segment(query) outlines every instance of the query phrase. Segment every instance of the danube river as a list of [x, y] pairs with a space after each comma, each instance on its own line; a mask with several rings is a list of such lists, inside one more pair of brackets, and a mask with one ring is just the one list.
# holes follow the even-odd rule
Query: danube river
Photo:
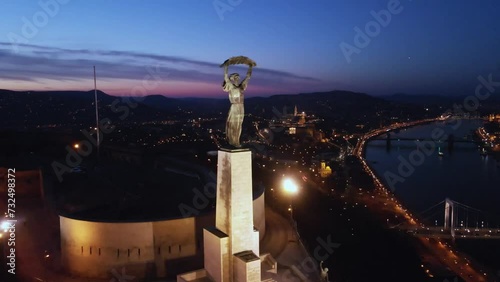
[[[410, 128], [397, 132], [391, 132], [391, 145], [388, 149], [385, 140], [372, 140], [367, 144], [365, 156], [367, 162], [386, 184], [394, 191], [397, 196], [413, 213], [418, 214], [447, 198], [488, 213], [491, 219], [484, 223], [484, 227], [499, 228], [500, 222], [500, 162], [489, 156], [481, 156], [478, 145], [469, 140], [473, 131], [482, 125], [482, 121], [476, 120], [459, 120], [461, 121], [437, 122]], [[491, 267], [498, 262], [496, 257], [493, 261], [485, 261], [482, 252], [476, 252], [479, 248], [499, 246], [500, 240], [481, 240], [484, 242], [468, 242], [460, 243], [463, 249]], [[421, 139], [431, 139], [432, 133], [435, 129], [444, 132], [442, 140], [446, 140], [449, 134], [453, 134], [455, 142], [452, 150], [449, 150], [447, 142], [425, 141]], [[482, 225], [482, 218], [477, 220], [474, 212], [468, 217], [464, 214], [460, 215], [459, 221], [468, 222], [468, 226], [472, 228]], [[437, 220], [439, 225], [443, 225], [444, 209], [444, 203], [437, 208], [432, 209], [432, 224]], [[420, 139], [422, 141], [410, 140], [398, 140], [398, 138], [405, 139]], [[438, 155], [439, 150], [443, 151], [443, 156]], [[386, 138], [385, 134], [378, 138]], [[487, 243], [483, 241], [497, 241]], [[431, 215], [426, 213], [424, 217]]]

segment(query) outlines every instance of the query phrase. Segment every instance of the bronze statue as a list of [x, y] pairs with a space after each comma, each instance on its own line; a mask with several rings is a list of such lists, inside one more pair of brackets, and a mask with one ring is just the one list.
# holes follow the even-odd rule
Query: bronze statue
[[[229, 144], [237, 148], [241, 147], [240, 141], [240, 137], [242, 130], [242, 125], [244, 117], [244, 92], [246, 89], [247, 85], [252, 73], [252, 68], [257, 64], [252, 60], [243, 56], [236, 57], [232, 57], [219, 66], [224, 68], [224, 80], [222, 84], [222, 87], [224, 91], [229, 93], [229, 99], [231, 104], [226, 123], [226, 136]], [[238, 73], [233, 73], [228, 76], [228, 69], [229, 65], [234, 65], [237, 64], [247, 64], [249, 67], [245, 78], [240, 84], [239, 80], [240, 78]]]
[[322, 281], [327, 282], [329, 282], [329, 278], [328, 273], [329, 269], [325, 267], [323, 267], [323, 261], [321, 261], [320, 264], [321, 273], [321, 277]]

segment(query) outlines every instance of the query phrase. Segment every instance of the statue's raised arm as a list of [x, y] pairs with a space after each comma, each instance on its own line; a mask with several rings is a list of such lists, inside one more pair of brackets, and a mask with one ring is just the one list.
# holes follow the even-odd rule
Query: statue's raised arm
[[329, 282], [329, 280], [328, 273], [329, 269], [325, 267], [324, 269], [323, 266], [323, 261], [321, 261], [320, 264], [320, 270], [321, 280], [324, 282]]
[[230, 65], [226, 64], [224, 66], [224, 82], [226, 83], [230, 83], [228, 72], [228, 68], [229, 66]]
[[248, 84], [248, 82], [251, 76], [252, 72], [252, 65], [250, 65], [247, 71], [246, 77], [245, 78], [242, 82], [241, 85], [243, 89], [244, 90], [245, 90]]

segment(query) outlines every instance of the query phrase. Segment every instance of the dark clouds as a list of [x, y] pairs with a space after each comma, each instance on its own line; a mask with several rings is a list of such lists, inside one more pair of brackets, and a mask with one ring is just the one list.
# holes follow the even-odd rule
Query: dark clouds
[[[20, 52], [16, 53], [11, 50], [11, 44], [6, 42], [0, 42], [0, 79], [22, 81], [28, 81], [34, 83], [42, 79], [74, 81], [87, 80], [92, 77], [92, 66], [97, 66], [99, 79], [120, 79], [141, 80], [152, 70], [159, 70], [160, 74], [168, 75], [168, 80], [190, 82], [213, 83], [219, 84], [222, 79], [222, 71], [219, 67], [219, 63], [194, 60], [182, 57], [152, 54], [128, 51], [104, 50], [71, 49], [51, 47], [29, 44], [17, 44]], [[316, 85], [320, 80], [283, 71], [261, 68], [257, 66], [254, 70], [253, 79], [255, 84], [263, 88], [283, 88], [287, 89], [307, 85]], [[246, 71], [245, 67], [236, 66], [230, 70], [235, 70], [244, 75]]]

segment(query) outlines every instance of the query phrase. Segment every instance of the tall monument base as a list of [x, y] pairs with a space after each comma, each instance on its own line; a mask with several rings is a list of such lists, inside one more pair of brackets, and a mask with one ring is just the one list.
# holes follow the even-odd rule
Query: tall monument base
[[[216, 227], [204, 228], [204, 269], [178, 276], [177, 281], [212, 281], [223, 282], [242, 281], [257, 282], [262, 281], [261, 265], [270, 261], [275, 261], [269, 255], [265, 255], [265, 261], [259, 255], [259, 231], [255, 229], [253, 224], [252, 169], [251, 151], [247, 149], [223, 149], [218, 152], [216, 210]], [[276, 264], [273, 268], [275, 273]]]

